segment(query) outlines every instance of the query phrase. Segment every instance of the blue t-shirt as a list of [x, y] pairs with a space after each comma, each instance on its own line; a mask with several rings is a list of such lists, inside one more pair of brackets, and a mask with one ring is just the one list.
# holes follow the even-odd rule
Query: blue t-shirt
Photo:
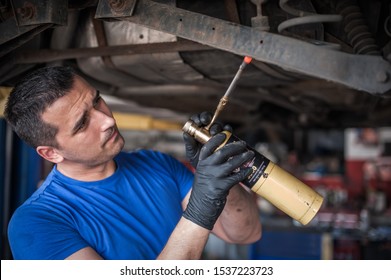
[[115, 159], [117, 169], [113, 175], [100, 181], [86, 182], [78, 181], [65, 176], [54, 167], [41, 187], [22, 205], [15, 211], [9, 224], [8, 232], [10, 244], [14, 259], [63, 259], [83, 248], [90, 246], [105, 259], [155, 259], [163, 249], [169, 237], [182, 215], [181, 202], [192, 186], [193, 176], [192, 172], [180, 162], [172, 157], [162, 153], [148, 150], [141, 150], [136, 152], [128, 153], [121, 152]]

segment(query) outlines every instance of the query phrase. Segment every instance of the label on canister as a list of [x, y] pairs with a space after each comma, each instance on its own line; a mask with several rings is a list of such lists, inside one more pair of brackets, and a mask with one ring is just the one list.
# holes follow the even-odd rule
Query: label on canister
[[[242, 181], [243, 184], [250, 188], [252, 188], [260, 179], [264, 178], [266, 179], [268, 175], [265, 171], [270, 162], [271, 161], [253, 149], [251, 147], [247, 146], [248, 149], [253, 151], [255, 153], [253, 158], [240, 168], [246, 168], [250, 167], [252, 170], [252, 172], [246, 179]], [[227, 140], [223, 145], [234, 142], [238, 141], [242, 141], [240, 139], [235, 136], [231, 134], [226, 133], [227, 135]], [[238, 170], [235, 171], [239, 171], [239, 168]]]

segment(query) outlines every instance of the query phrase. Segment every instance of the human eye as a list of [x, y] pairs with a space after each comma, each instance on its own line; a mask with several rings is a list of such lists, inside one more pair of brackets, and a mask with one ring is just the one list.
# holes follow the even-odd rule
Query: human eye
[[75, 134], [84, 130], [88, 125], [89, 120], [88, 116], [89, 115], [85, 113], [82, 117], [76, 124], [73, 130], [73, 134]]
[[99, 106], [100, 101], [101, 101], [103, 100], [101, 96], [100, 95], [99, 91], [98, 90], [94, 99], [93, 105], [95, 108], [98, 104]]
[[83, 130], [87, 125], [88, 124], [88, 120], [87, 118], [83, 118], [81, 122], [79, 123], [78, 130], [79, 131]]

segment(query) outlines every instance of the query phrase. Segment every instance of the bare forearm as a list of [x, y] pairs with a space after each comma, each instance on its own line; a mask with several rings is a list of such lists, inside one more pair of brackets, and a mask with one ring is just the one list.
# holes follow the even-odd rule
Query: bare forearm
[[170, 237], [166, 245], [163, 250], [158, 257], [158, 259], [185, 260], [196, 259], [200, 259], [208, 238], [210, 231], [197, 225], [194, 223], [182, 217]]
[[239, 185], [232, 188], [228, 196], [226, 205], [218, 221], [220, 229], [225, 235], [228, 241], [236, 243], [249, 243], [254, 242], [260, 238], [261, 232], [261, 226], [259, 216], [259, 212], [253, 193], [247, 191]]

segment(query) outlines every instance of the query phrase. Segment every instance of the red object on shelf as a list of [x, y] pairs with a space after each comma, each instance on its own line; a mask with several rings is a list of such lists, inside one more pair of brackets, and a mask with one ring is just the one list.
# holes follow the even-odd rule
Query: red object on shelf
[[345, 165], [345, 174], [347, 181], [346, 187], [349, 193], [353, 196], [359, 195], [364, 193], [365, 191], [365, 185], [363, 168], [366, 162], [366, 160], [346, 160]]
[[363, 173], [363, 167], [366, 161], [364, 160], [346, 160], [345, 163], [345, 175], [322, 175], [305, 174], [302, 179], [303, 182], [314, 188], [319, 187], [324, 187], [330, 190], [335, 189], [345, 189], [348, 193], [349, 197], [353, 197], [361, 195], [365, 192], [365, 183]]
[[302, 177], [302, 181], [312, 188], [317, 188], [315, 187], [323, 186], [329, 189], [340, 189], [345, 187], [344, 178], [340, 175], [327, 175], [323, 176], [317, 175], [307, 174]]

